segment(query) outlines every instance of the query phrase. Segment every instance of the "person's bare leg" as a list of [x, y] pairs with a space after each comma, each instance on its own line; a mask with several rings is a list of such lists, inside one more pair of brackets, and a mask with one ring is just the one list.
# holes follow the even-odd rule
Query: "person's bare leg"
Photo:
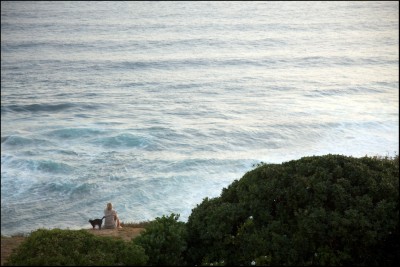
[[121, 224], [120, 226], [120, 221], [118, 217], [117, 220], [117, 228], [122, 228]]

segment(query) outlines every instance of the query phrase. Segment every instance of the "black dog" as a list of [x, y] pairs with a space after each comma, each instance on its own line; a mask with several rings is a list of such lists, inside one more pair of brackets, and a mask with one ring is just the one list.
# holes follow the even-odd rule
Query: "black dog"
[[93, 228], [94, 230], [95, 228], [96, 224], [97, 225], [100, 231], [102, 223], [102, 222], [105, 217], [104, 215], [102, 218], [103, 219], [99, 219], [89, 220], [89, 221]]

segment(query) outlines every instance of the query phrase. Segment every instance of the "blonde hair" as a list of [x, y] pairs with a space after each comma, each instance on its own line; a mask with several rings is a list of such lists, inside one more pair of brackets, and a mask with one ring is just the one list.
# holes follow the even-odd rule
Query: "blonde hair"
[[112, 203], [107, 203], [107, 210], [112, 210]]

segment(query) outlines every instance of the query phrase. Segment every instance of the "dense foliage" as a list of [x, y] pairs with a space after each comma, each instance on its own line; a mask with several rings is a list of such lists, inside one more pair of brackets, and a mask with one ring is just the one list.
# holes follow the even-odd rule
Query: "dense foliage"
[[399, 157], [392, 158], [370, 157], [357, 158], [335, 155], [306, 157], [280, 164], [260, 164], [253, 170], [223, 189], [220, 196], [212, 199], [206, 198], [192, 211], [187, 223], [177, 221], [180, 215], [163, 216], [145, 224], [146, 231], [130, 242], [104, 237], [96, 237], [85, 231], [59, 230], [36, 230], [27, 239], [9, 259], [7, 265], [213, 265], [395, 265], [399, 260]]
[[161, 218], [157, 218], [146, 227], [146, 231], [132, 241], [135, 244], [142, 246], [149, 257], [148, 265], [163, 265], [167, 266], [176, 265], [185, 265], [184, 252], [186, 249], [186, 230], [185, 223], [178, 221], [180, 215], [171, 214], [169, 217], [163, 216]]
[[245, 174], [243, 178], [232, 183], [228, 188], [224, 188], [220, 197], [212, 199], [207, 198], [192, 211], [187, 224], [188, 234], [188, 264], [207, 264], [248, 265], [252, 264], [273, 265], [391, 265], [396, 263], [399, 259], [399, 159], [362, 157], [358, 158], [334, 155], [308, 157], [280, 164], [264, 164]]
[[56, 229], [50, 230], [40, 229], [31, 233], [27, 238], [10, 257], [5, 265], [46, 266], [67, 265], [82, 266], [95, 265], [93, 266], [110, 265], [130, 265], [138, 266], [145, 265], [148, 259], [142, 247], [117, 239], [110, 237], [99, 237], [89, 233], [84, 230], [66, 230]]

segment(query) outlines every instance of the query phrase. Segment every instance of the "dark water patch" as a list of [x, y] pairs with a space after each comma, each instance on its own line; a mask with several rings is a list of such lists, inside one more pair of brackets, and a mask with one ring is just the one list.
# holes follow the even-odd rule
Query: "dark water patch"
[[67, 164], [62, 162], [59, 162], [51, 160], [34, 160], [18, 159], [14, 159], [16, 160], [11, 160], [7, 163], [7, 167], [13, 168], [14, 169], [18, 169], [22, 171], [26, 170], [29, 171], [37, 172], [37, 171], [46, 173], [61, 174], [68, 174], [72, 172], [73, 172], [74, 168]]
[[95, 139], [92, 143], [103, 146], [103, 147], [108, 148], [146, 148], [150, 147], [153, 145], [151, 141], [147, 138], [142, 136], [135, 135], [128, 133], [123, 133], [114, 136], [106, 137]]
[[157, 140], [164, 141], [171, 141], [176, 142], [180, 140], [181, 143], [183, 140], [187, 140], [189, 137], [186, 133], [181, 133], [173, 129], [164, 127], [150, 127], [147, 129], [140, 129], [139, 131], [143, 132], [144, 135], [147, 132], [151, 133], [152, 136], [156, 137]]
[[1, 139], [1, 143], [12, 145], [20, 145], [29, 144], [33, 141], [31, 139], [15, 136], [2, 136]]
[[314, 98], [322, 97], [343, 96], [349, 95], [366, 94], [374, 94], [385, 93], [385, 91], [380, 88], [376, 88], [359, 86], [360, 87], [347, 87], [343, 88], [327, 89], [315, 89], [309, 90], [305, 93], [303, 95], [307, 97]]
[[234, 159], [228, 159], [206, 158], [187, 158], [189, 159], [177, 160], [158, 160], [156, 164], [151, 161], [143, 161], [145, 165], [149, 165], [151, 169], [157, 170], [158, 173], [163, 173], [166, 175], [169, 173], [175, 173], [179, 169], [179, 173], [188, 172], [195, 172], [199, 173], [204, 172], [211, 173], [218, 172], [222, 170], [231, 171], [225, 169], [228, 167], [232, 168], [232, 167], [240, 169], [246, 168], [255, 162], [255, 160], [249, 159], [242, 159], [238, 160]]
[[231, 59], [221, 60], [205, 58], [198, 58], [196, 59], [173, 59], [163, 60], [131, 61], [127, 61], [109, 64], [103, 66], [99, 65], [99, 68], [105, 68], [115, 70], [134, 70], [157, 69], [173, 69], [188, 68], [209, 67], [213, 67], [240, 66], [249, 65], [254, 66], [258, 66], [262, 65], [258, 60], [240, 59]]
[[214, 85], [210, 83], [171, 83], [169, 84], [165, 84], [165, 86], [169, 89], [184, 89], [184, 90], [188, 89], [192, 89], [203, 88], [211, 87]]
[[396, 82], [379, 81], [378, 81], [374, 83], [376, 86], [383, 87], [394, 88], [398, 89], [399, 83], [398, 81]]
[[50, 160], [43, 160], [39, 161], [35, 161], [33, 165], [35, 170], [36, 168], [38, 171], [50, 173], [65, 173], [65, 174], [69, 173], [73, 171], [73, 168], [67, 164]]
[[1, 106], [1, 112], [44, 112], [42, 111], [49, 112], [57, 112], [72, 108], [74, 105], [69, 103], [65, 103], [63, 104], [40, 104], [20, 105], [15, 105]]
[[109, 126], [117, 126], [125, 124], [122, 122], [115, 122], [111, 121], [105, 122], [99, 121], [101, 122], [95, 122], [96, 125]]
[[70, 93], [57, 93], [59, 94], [55, 94], [54, 97], [58, 98], [62, 97], [60, 98], [65, 97], [69, 97], [70, 95]]
[[[232, 56], [224, 58], [206, 57], [177, 59], [173, 58], [155, 60], [151, 59], [147, 60], [132, 60], [120, 61], [98, 60], [41, 60], [31, 61], [20, 66], [27, 69], [47, 67], [48, 68], [60, 71], [65, 71], [78, 72], [90, 70], [98, 72], [102, 72], [136, 70], [174, 70], [183, 68], [216, 67], [220, 68], [235, 67], [262, 67], [271, 69], [280, 68], [308, 68], [323, 67], [323, 68], [335, 66], [343, 67], [381, 65], [398, 65], [398, 60], [365, 57], [361, 58], [353, 57], [326, 56], [286, 57], [282, 57], [276, 56], [244, 58], [239, 56]], [[152, 82], [128, 82], [121, 85], [123, 87], [139, 87], [152, 85]], [[14, 66], [5, 65], [3, 69], [13, 68]]]
[[59, 51], [65, 51], [72, 50], [76, 52], [89, 50], [97, 48], [96, 44], [87, 42], [62, 42], [58, 41], [48, 40], [44, 42], [31, 40], [29, 41], [21, 41], [23, 42], [17, 41], [13, 42], [7, 41], [2, 47], [4, 46], [5, 51], [9, 51], [18, 52], [34, 50]]
[[308, 90], [304, 95], [304, 96], [314, 98], [332, 96], [339, 96], [343, 94], [343, 90], [339, 89], [315, 89], [311, 90]]
[[156, 86], [160, 84], [161, 83], [149, 82], [127, 82], [129, 83], [124, 83], [119, 85], [119, 87], [126, 88], [134, 88], [141, 87]]
[[289, 61], [285, 60], [280, 63], [287, 63], [291, 65], [289, 66], [294, 66], [300, 68], [312, 68], [319, 67], [323, 68], [336, 66], [341, 67], [363, 66], [390, 65], [398, 65], [398, 60], [391, 60], [379, 58], [372, 58], [368, 57], [364, 58], [348, 57], [330, 56], [315, 56], [311, 57], [303, 57], [293, 58]]
[[91, 191], [97, 188], [98, 186], [94, 184], [84, 183], [61, 182], [51, 182], [53, 183], [46, 184], [41, 186], [43, 192], [45, 192], [48, 194], [54, 194], [58, 195], [67, 196], [71, 198], [82, 198], [86, 197], [90, 195]]
[[93, 117], [87, 114], [75, 114], [74, 117], [79, 118], [90, 118]]
[[85, 97], [97, 97], [100, 95], [96, 93], [86, 93], [82, 95]]
[[80, 155], [76, 152], [71, 150], [57, 149], [52, 149], [47, 151], [58, 154], [65, 155], [77, 156]]
[[348, 87], [344, 89], [344, 92], [347, 94], [366, 94], [370, 95], [382, 93], [385, 93], [385, 90], [380, 89], [382, 88], [375, 87], [371, 87], [360, 86], [356, 87]]
[[44, 140], [38, 139], [33, 139], [25, 137], [14, 135], [10, 135], [12, 136], [2, 136], [1, 139], [1, 144], [4, 145], [9, 146], [20, 147], [32, 145], [45, 145], [49, 142]]
[[60, 129], [49, 131], [46, 135], [50, 137], [54, 137], [60, 139], [73, 139], [85, 137], [95, 137], [104, 133], [106, 132], [103, 130], [96, 129], [92, 128], [62, 128], [64, 129]]
[[[95, 93], [85, 93], [81, 92], [77, 91], [79, 92], [67, 92], [55, 94], [54, 97], [57, 99], [61, 99], [66, 98], [64, 99], [72, 98], [76, 99], [75, 98], [79, 99], [79, 98], [83, 99], [87, 99], [94, 98], [99, 96], [99, 94]], [[59, 82], [61, 86], [65, 84], [66, 81]], [[53, 83], [54, 85], [55, 81], [50, 80], [47, 82], [51, 81], [52, 85]], [[93, 104], [91, 104], [87, 107], [89, 107], [93, 106]], [[79, 104], [83, 107], [85, 107], [85, 105]], [[76, 102], [75, 104], [77, 104]]]

